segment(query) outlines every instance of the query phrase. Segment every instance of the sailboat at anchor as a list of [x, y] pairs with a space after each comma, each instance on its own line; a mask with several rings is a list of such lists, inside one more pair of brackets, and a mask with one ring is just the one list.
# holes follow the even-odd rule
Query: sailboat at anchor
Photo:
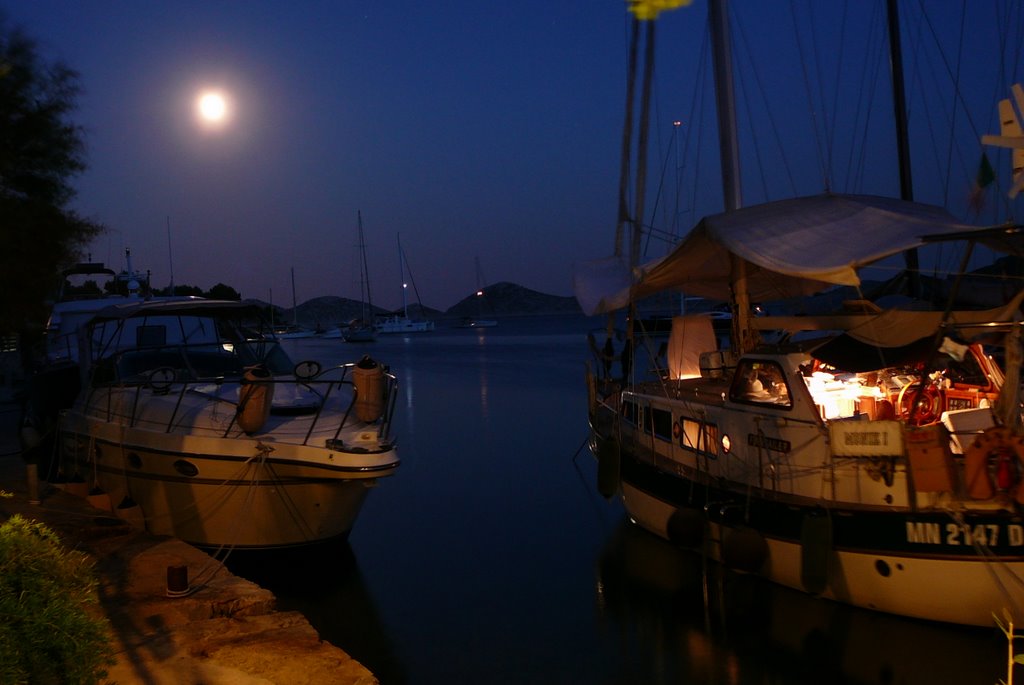
[[462, 319], [458, 327], [463, 328], [491, 328], [498, 326], [498, 321], [491, 318], [485, 318], [483, 315], [483, 303], [485, 296], [485, 287], [483, 275], [480, 265], [479, 257], [475, 258], [477, 289], [475, 294], [477, 299], [478, 309], [478, 317], [467, 316]]
[[[831, 600], [903, 616], [989, 627], [996, 617], [1024, 622], [1024, 442], [1019, 401], [1023, 290], [998, 307], [979, 311], [884, 311], [870, 304], [825, 315], [753, 317], [751, 303], [805, 297], [839, 285], [860, 286], [859, 268], [935, 241], [1021, 247], [1023, 227], [980, 228], [961, 224], [943, 209], [903, 199], [829, 193], [741, 207], [734, 114], [721, 112], [733, 103], [725, 1], [713, 0], [710, 6], [719, 106], [725, 212], [704, 217], [669, 254], [643, 264], [627, 264], [622, 255], [577, 266], [573, 280], [577, 298], [587, 315], [629, 311], [627, 335], [634, 357], [621, 376], [613, 377], [599, 355], [588, 375], [590, 446], [598, 464], [597, 485], [603, 495], [620, 497], [631, 522], [675, 544], [698, 551], [726, 566]], [[648, 343], [635, 315], [635, 302], [666, 291], [731, 304], [732, 344], [720, 349], [707, 314], [675, 316], [665, 349], [667, 359], [646, 378], [636, 364]], [[1006, 347], [1006, 369], [991, 354], [994, 343]]]
[[357, 212], [358, 224], [360, 270], [360, 296], [361, 314], [359, 318], [349, 322], [342, 330], [342, 337], [347, 342], [371, 342], [376, 340], [376, 328], [373, 322], [373, 308], [370, 287], [361, 212]]
[[408, 286], [406, 276], [409, 272], [405, 254], [401, 246], [400, 237], [398, 237], [398, 247], [403, 304], [401, 314], [395, 313], [386, 317], [377, 317], [375, 324], [376, 329], [379, 334], [403, 334], [434, 331], [435, 327], [434, 322], [426, 319], [411, 319], [408, 314], [408, 298], [407, 294]]

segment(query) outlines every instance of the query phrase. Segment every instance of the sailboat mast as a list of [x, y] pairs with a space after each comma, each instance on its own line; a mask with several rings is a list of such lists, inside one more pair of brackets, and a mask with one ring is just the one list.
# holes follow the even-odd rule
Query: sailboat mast
[[740, 175], [740, 167], [732, 57], [731, 38], [728, 19], [728, 0], [710, 0], [709, 5], [709, 23], [711, 32], [713, 49], [712, 53], [715, 87], [724, 206], [725, 211], [732, 211], [742, 207], [742, 197]]
[[478, 316], [482, 317], [483, 315], [482, 299], [484, 294], [484, 283], [482, 271], [479, 258], [477, 255], [475, 259], [476, 281], [477, 285], [476, 295], [477, 301]]
[[169, 289], [169, 294], [174, 296], [174, 284], [173, 263], [171, 237], [171, 229], [169, 215], [166, 217], [167, 231], [168, 252], [169, 266], [169, 274], [170, 278]]
[[[710, 0], [709, 5], [709, 23], [712, 40], [712, 49], [718, 121], [724, 208], [727, 212], [742, 208], [741, 178], [732, 59], [731, 38], [728, 19], [728, 0]], [[747, 281], [747, 262], [734, 254], [729, 257], [731, 261], [732, 317], [732, 338], [734, 348], [741, 353], [750, 349], [756, 344], [749, 329], [750, 305]]]
[[366, 254], [363, 228], [361, 216], [361, 210], [357, 210], [360, 260], [361, 274], [361, 296], [365, 294], [362, 310], [362, 319], [368, 322], [372, 311], [372, 299], [368, 274], [368, 265]]
[[[907, 113], [899, 21], [898, 0], [887, 0], [887, 18], [890, 47], [890, 57], [892, 76], [893, 97], [900, 182], [900, 196], [902, 200], [913, 201], [913, 188], [909, 142]], [[920, 296], [919, 277], [919, 263], [917, 249], [906, 250], [904, 255], [910, 293], [914, 297]]]
[[403, 305], [403, 316], [408, 319], [407, 302], [407, 285], [405, 277], [405, 260], [400, 241], [400, 234], [397, 235], [399, 260]]
[[297, 316], [297, 312], [296, 291], [295, 286], [294, 267], [291, 267], [291, 281], [293, 305], [293, 322], [297, 327], [298, 323]]

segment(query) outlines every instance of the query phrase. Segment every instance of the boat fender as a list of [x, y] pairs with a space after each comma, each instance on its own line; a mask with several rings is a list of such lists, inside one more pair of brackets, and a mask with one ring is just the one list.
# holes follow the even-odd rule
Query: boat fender
[[599, 493], [608, 500], [618, 491], [620, 481], [620, 465], [621, 461], [620, 446], [618, 439], [613, 438], [598, 438], [597, 453], [598, 466], [597, 485]]
[[86, 498], [89, 504], [95, 508], [109, 512], [113, 511], [113, 504], [109, 494], [97, 485], [94, 485], [89, 491]]
[[260, 431], [268, 419], [272, 405], [273, 393], [273, 386], [271, 373], [266, 366], [260, 364], [245, 368], [239, 391], [239, 402], [237, 410], [236, 419], [239, 426], [246, 434], [251, 435]]
[[69, 478], [65, 488], [65, 491], [74, 496], [84, 499], [88, 496], [90, 488], [89, 484], [86, 481], [80, 474], [76, 473], [70, 478]]
[[382, 366], [366, 354], [355, 366], [353, 372], [353, 384], [356, 390], [355, 415], [361, 422], [374, 422], [383, 415], [384, 403], [384, 375]]
[[26, 452], [38, 447], [42, 444], [42, 436], [34, 421], [30, 419], [26, 418], [23, 422], [21, 426], [19, 435], [21, 443], [22, 450]]
[[670, 541], [683, 547], [692, 548], [698, 547], [703, 543], [705, 523], [704, 513], [697, 509], [684, 507], [675, 510], [668, 519], [667, 526], [667, 536]]
[[120, 519], [124, 521], [136, 530], [146, 530], [145, 515], [141, 508], [130, 496], [126, 495], [114, 510], [114, 514]]
[[801, 584], [806, 591], [819, 596], [827, 589], [832, 555], [832, 522], [826, 511], [811, 511], [804, 516], [801, 527]]
[[1014, 457], [1019, 464], [1024, 465], [1024, 439], [1012, 433], [1008, 427], [997, 426], [985, 430], [982, 434], [976, 437], [964, 451], [964, 473], [968, 494], [972, 499], [981, 500], [991, 499], [997, 492], [1006, 492], [1015, 491], [1015, 498], [1018, 503], [1024, 503], [1024, 490], [1016, 473]]
[[721, 558], [725, 565], [736, 570], [752, 573], [756, 573], [761, 569], [768, 557], [769, 551], [765, 538], [757, 531], [747, 526], [743, 526], [732, 529], [725, 533], [721, 543]]

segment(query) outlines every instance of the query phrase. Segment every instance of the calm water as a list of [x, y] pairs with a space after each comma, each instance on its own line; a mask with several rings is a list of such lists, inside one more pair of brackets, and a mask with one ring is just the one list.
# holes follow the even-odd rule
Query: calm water
[[955, 683], [991, 685], [1005, 675], [1005, 642], [999, 632], [934, 625], [855, 610], [703, 566], [699, 556], [680, 551], [626, 523], [620, 503], [606, 501], [595, 492], [596, 463], [586, 450], [585, 334], [593, 322], [580, 320], [502, 320], [498, 328], [480, 331], [449, 329], [355, 346], [338, 340], [288, 341], [294, 360], [310, 358], [326, 363], [356, 360], [366, 352], [398, 373], [401, 393], [396, 430], [403, 462], [399, 473], [372, 492], [347, 546], [312, 556], [296, 554], [259, 563], [232, 559], [234, 569], [273, 590], [281, 608], [301, 610], [322, 635], [371, 669], [384, 685], [450, 683], [758, 683], [762, 684], [851, 683]]

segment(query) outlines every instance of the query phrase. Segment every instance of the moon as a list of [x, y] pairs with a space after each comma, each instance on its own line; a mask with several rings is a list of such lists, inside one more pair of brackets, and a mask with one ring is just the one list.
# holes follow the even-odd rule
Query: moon
[[224, 95], [218, 92], [209, 91], [200, 95], [197, 101], [197, 111], [200, 118], [205, 122], [209, 124], [219, 124], [226, 120], [228, 113], [228, 106], [227, 101]]

